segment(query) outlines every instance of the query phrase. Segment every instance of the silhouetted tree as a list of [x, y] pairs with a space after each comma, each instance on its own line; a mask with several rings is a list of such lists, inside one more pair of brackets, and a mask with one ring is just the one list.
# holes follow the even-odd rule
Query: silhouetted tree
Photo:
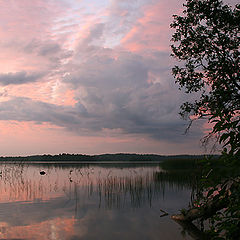
[[173, 44], [172, 47], [173, 56], [178, 60], [183, 63], [173, 68], [173, 74], [181, 89], [184, 89], [187, 93], [200, 92], [199, 97], [196, 101], [184, 103], [181, 107], [181, 116], [186, 117], [191, 116], [191, 119], [207, 118], [209, 122], [215, 124], [209, 135], [217, 135], [218, 141], [228, 147], [230, 154], [240, 154], [240, 124], [239, 120], [240, 116], [240, 54], [239, 50], [240, 44], [240, 4], [232, 8], [219, 0], [187, 0], [185, 5], [186, 9], [183, 12], [184, 16], [174, 16], [174, 21], [170, 26], [176, 30], [172, 37]]
[[170, 26], [176, 30], [172, 37], [172, 54], [180, 63], [172, 69], [176, 82], [187, 93], [196, 93], [196, 100], [193, 102], [185, 102], [181, 107], [181, 116], [190, 119], [190, 126], [192, 121], [198, 119], [206, 119], [214, 125], [206, 139], [212, 136], [216, 136], [217, 141], [224, 144], [223, 155], [219, 160], [224, 167], [224, 171], [219, 172], [219, 167], [215, 169], [211, 166], [203, 176], [200, 192], [196, 197], [196, 204], [190, 209], [179, 215], [172, 217], [177, 220], [192, 221], [198, 218], [203, 219], [210, 218], [212, 223], [210, 226], [211, 238], [207, 239], [239, 239], [240, 233], [240, 178], [239, 174], [240, 140], [240, 24], [240, 3], [234, 7], [226, 5], [220, 0], [187, 0], [184, 6], [183, 16], [174, 16], [174, 21]]

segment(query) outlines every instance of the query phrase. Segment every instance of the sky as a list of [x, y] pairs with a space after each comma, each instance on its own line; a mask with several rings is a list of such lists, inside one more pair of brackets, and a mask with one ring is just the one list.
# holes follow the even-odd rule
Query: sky
[[[203, 122], [195, 123], [188, 134], [184, 134], [187, 124], [178, 114], [180, 104], [192, 97], [187, 95], [179, 90], [171, 74], [171, 69], [175, 63], [170, 56], [170, 41], [173, 30], [169, 27], [173, 14], [181, 14], [184, 0], [55, 0], [0, 0], [0, 155], [5, 156], [70, 153], [95, 154], [124, 152], [133, 153], [182, 154], [205, 154], [205, 149], [201, 147], [200, 140], [208, 130], [208, 125]], [[237, 3], [235, 0], [227, 0], [231, 3]]]

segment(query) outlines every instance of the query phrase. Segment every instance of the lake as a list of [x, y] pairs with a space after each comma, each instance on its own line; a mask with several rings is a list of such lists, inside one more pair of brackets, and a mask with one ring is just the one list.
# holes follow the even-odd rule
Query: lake
[[141, 240], [192, 239], [179, 225], [170, 218], [171, 214], [178, 213], [180, 209], [187, 207], [191, 197], [191, 180], [187, 174], [171, 174], [161, 169], [159, 163], [121, 163], [116, 163], [41, 163], [23, 164], [17, 163], [13, 164], [5, 163], [0, 163], [0, 239], [34, 239], [38, 240], [51, 239], [63, 240], [88, 239]]

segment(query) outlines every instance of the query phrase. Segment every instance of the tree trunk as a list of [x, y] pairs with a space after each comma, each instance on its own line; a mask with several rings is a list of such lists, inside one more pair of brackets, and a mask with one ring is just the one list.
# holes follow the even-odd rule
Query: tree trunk
[[227, 206], [229, 202], [227, 198], [228, 197], [219, 197], [219, 198], [213, 201], [214, 200], [210, 200], [210, 201], [206, 203], [206, 205], [202, 207], [189, 209], [185, 214], [179, 214], [171, 216], [171, 217], [173, 220], [182, 221], [192, 222], [194, 220], [199, 218], [206, 219], [214, 215], [218, 211], [226, 207], [228, 207]]

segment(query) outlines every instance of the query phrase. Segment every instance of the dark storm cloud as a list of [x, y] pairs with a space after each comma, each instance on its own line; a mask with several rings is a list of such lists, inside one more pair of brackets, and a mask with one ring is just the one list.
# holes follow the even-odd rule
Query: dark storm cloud
[[32, 82], [36, 82], [38, 80], [45, 75], [42, 73], [28, 73], [24, 71], [20, 72], [12, 73], [3, 74], [0, 74], [0, 84], [4, 86], [12, 84], [15, 85], [28, 83]]
[[50, 56], [63, 55], [63, 52], [70, 54], [71, 52], [64, 49], [56, 42], [52, 40], [42, 41], [36, 39], [32, 39], [32, 40], [23, 46], [23, 51], [26, 53], [33, 53], [37, 55], [35, 56], [41, 56], [45, 57]]
[[[162, 139], [172, 141], [180, 141], [186, 127], [186, 122], [179, 119], [178, 115], [180, 103], [183, 97], [175, 85], [171, 75], [171, 63], [168, 52], [153, 51], [147, 52], [146, 56], [124, 51], [115, 51], [95, 46], [95, 54], [89, 54], [83, 61], [80, 57], [86, 54], [87, 48], [80, 44], [78, 51], [66, 67], [72, 70], [63, 80], [76, 91], [76, 99], [84, 106], [84, 110], [91, 121], [85, 122], [85, 128], [97, 131], [104, 129], [121, 129], [122, 133], [133, 134], [146, 135], [158, 140]], [[81, 89], [85, 89], [83, 95]], [[98, 33], [97, 37], [102, 37]], [[92, 40], [93, 35], [90, 33]], [[198, 131], [197, 135], [201, 135]]]
[[61, 126], [67, 123], [75, 124], [79, 124], [79, 120], [75, 111], [71, 108], [66, 108], [52, 104], [38, 101], [33, 101], [32, 99], [20, 97], [16, 97], [16, 98], [0, 103], [0, 119], [3, 120], [31, 121], [33, 121], [40, 123], [46, 122], [53, 123], [56, 125]]
[[[153, 95], [148, 95], [150, 90], [140, 94], [143, 96], [135, 96], [130, 92], [126, 93], [125, 99], [122, 92], [119, 96], [117, 92], [113, 92], [111, 96], [107, 96], [107, 100], [100, 98], [102, 101], [93, 101], [93, 97], [89, 96], [91, 103], [82, 103], [79, 101], [74, 107], [66, 106], [61, 106], [33, 100], [26, 98], [17, 98], [0, 103], [0, 120], [33, 121], [40, 124], [46, 122], [62, 127], [77, 134], [98, 135], [104, 129], [120, 129], [122, 133], [129, 134], [133, 134], [146, 135], [158, 140], [166, 140], [172, 142], [177, 142], [182, 139], [185, 127], [185, 123], [179, 119], [176, 119], [176, 110], [178, 109], [169, 98], [168, 105], [162, 106], [159, 102], [158, 106], [152, 105]], [[166, 97], [161, 93], [161, 89], [157, 94], [155, 89], [151, 90], [155, 92], [156, 101], [160, 101]], [[199, 136], [199, 132], [193, 135]], [[109, 103], [110, 98], [112, 102]]]

